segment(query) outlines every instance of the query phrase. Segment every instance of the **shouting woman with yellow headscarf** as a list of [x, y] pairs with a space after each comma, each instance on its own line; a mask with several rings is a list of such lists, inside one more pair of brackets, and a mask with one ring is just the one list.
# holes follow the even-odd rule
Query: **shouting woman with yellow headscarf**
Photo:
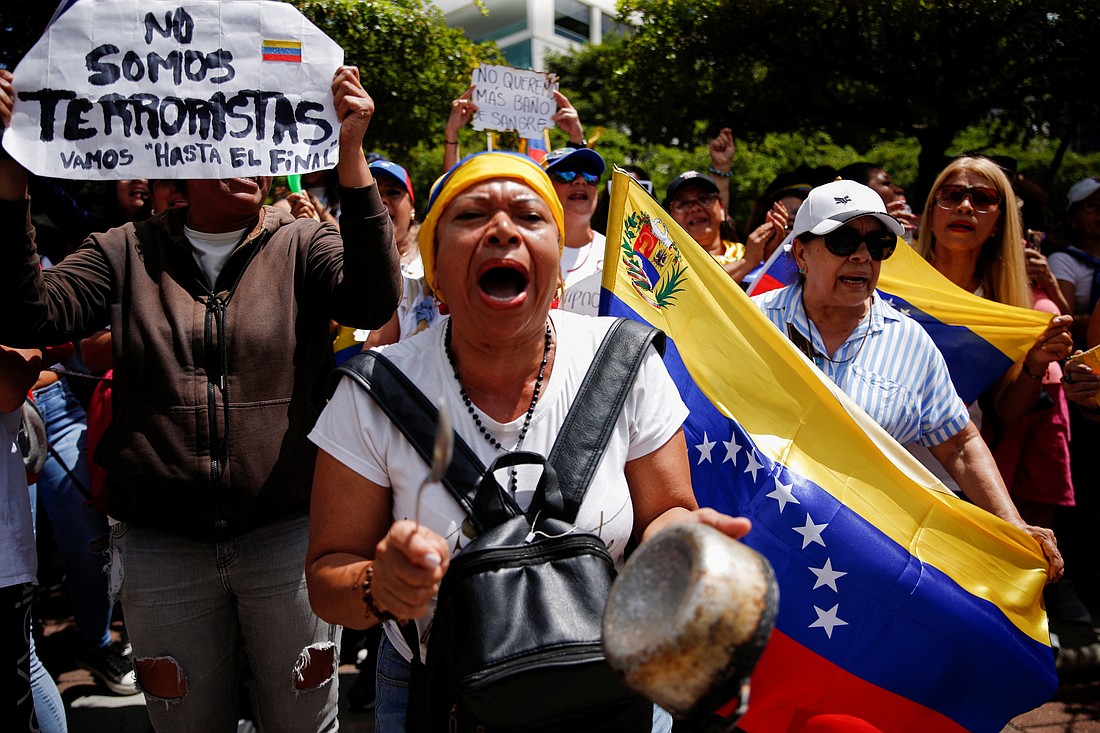
[[[383, 354], [431, 400], [453, 405], [454, 429], [486, 466], [501, 454], [519, 449], [548, 456], [591, 362], [613, 321], [549, 309], [561, 284], [559, 263], [564, 229], [562, 207], [546, 173], [527, 157], [491, 151], [467, 157], [435, 184], [419, 240], [427, 278], [451, 317], [405, 341], [385, 348]], [[312, 605], [321, 618], [357, 629], [387, 621], [378, 664], [376, 731], [404, 731], [409, 670], [414, 654], [395, 619], [415, 619], [423, 657], [437, 590], [453, 556], [471, 540], [463, 509], [441, 485], [429, 484], [418, 512], [418, 489], [429, 474], [427, 464], [364, 390], [345, 377], [310, 437], [321, 447], [315, 479], [307, 570]], [[697, 509], [691, 488], [686, 447], [681, 427], [687, 411], [658, 354], [650, 347], [614, 426], [611, 438], [575, 520], [575, 529], [598, 534], [618, 567], [629, 539], [643, 540], [668, 523], [702, 521], [737, 537], [748, 531], [748, 521]], [[525, 512], [539, 474], [525, 466], [500, 481]], [[658, 712], [655, 730], [667, 730], [670, 720]], [[521, 609], [521, 619], [538, 609]]]

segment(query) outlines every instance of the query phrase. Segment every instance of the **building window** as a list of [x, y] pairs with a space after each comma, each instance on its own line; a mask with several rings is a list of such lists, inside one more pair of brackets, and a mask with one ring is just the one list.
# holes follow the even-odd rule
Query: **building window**
[[577, 0], [555, 0], [555, 33], [571, 40], [583, 43], [590, 41], [591, 21], [591, 12], [589, 6]]
[[500, 49], [505, 58], [508, 65], [514, 68], [525, 69], [529, 69], [533, 68], [532, 61], [532, 45], [530, 40], [525, 40]]
[[601, 27], [601, 37], [605, 39], [611, 35], [620, 35], [625, 36], [630, 34], [631, 28], [629, 24], [618, 22], [614, 16], [602, 12], [600, 13]]

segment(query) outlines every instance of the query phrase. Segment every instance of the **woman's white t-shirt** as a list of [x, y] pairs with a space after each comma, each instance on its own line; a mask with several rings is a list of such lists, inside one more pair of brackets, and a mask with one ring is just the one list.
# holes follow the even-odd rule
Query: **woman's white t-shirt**
[[[618, 568], [633, 527], [633, 510], [624, 472], [624, 464], [659, 449], [679, 430], [688, 413], [659, 355], [651, 349], [643, 360], [632, 389], [615, 424], [609, 444], [578, 513], [576, 527], [602, 537]], [[416, 514], [416, 492], [428, 473], [428, 466], [363, 389], [345, 377], [309, 436], [319, 447], [368, 480], [393, 489], [393, 520], [412, 519]], [[557, 345], [553, 369], [545, 384], [521, 448], [548, 456], [596, 351], [614, 319], [587, 317], [555, 310], [550, 314], [556, 329]], [[412, 338], [383, 348], [384, 354], [434, 403], [441, 395], [449, 406], [455, 430], [486, 466], [500, 453], [481, 435], [464, 405], [442, 344], [446, 319]], [[431, 485], [424, 493], [419, 521], [446, 539], [455, 554], [470, 541], [462, 526], [466, 515], [442, 485]], [[503, 425], [478, 410], [479, 417], [492, 435], [509, 451], [515, 446], [525, 416]], [[522, 507], [528, 506], [540, 472], [538, 468], [521, 467], [516, 480], [516, 498]], [[412, 655], [399, 630], [393, 623], [386, 623], [386, 635], [407, 660]], [[422, 638], [432, 616], [417, 619]], [[509, 485], [507, 474], [498, 477], [502, 486]]]
[[593, 231], [593, 240], [579, 248], [564, 247], [560, 267], [565, 286], [564, 296], [558, 307], [570, 312], [594, 316], [598, 313], [606, 241], [604, 235]]

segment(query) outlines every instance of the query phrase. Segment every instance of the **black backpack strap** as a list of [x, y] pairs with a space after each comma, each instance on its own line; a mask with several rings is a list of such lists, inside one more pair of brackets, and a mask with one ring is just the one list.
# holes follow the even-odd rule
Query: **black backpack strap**
[[[363, 387], [390, 420], [402, 433], [427, 465], [431, 464], [438, 412], [436, 406], [398, 369], [383, 355], [374, 351], [367, 351], [355, 355], [334, 369], [334, 379], [344, 374]], [[467, 443], [455, 431], [453, 455], [442, 482], [471, 520], [479, 533], [487, 527], [475, 515], [474, 502], [477, 488], [486, 469]]]
[[600, 346], [575, 398], [548, 459], [555, 470], [565, 507], [564, 520], [570, 522], [574, 520], [605, 450], [615, 423], [634, 382], [639, 367], [651, 343], [660, 355], [664, 352], [665, 334], [649, 325], [621, 317], [611, 327]]
[[[664, 353], [665, 335], [653, 327], [621, 317], [610, 328], [592, 361], [548, 459], [556, 472], [564, 504], [563, 520], [570, 522], [574, 520], [610, 438], [612, 430], [650, 343], [660, 354]], [[368, 350], [352, 357], [336, 368], [333, 376], [347, 375], [365, 389], [427, 464], [431, 463], [437, 408], [408, 378], [380, 353]], [[456, 433], [453, 457], [442, 482], [470, 519], [479, 533], [493, 524], [478, 516], [475, 497], [486, 469], [465, 441]], [[509, 505], [507, 511], [518, 513], [518, 508]]]

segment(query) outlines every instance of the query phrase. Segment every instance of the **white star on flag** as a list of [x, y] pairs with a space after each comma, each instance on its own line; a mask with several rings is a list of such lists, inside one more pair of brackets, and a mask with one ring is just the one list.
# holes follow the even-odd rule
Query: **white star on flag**
[[816, 543], [822, 546], [826, 546], [821, 536], [821, 531], [829, 525], [825, 523], [819, 525], [813, 523], [811, 518], [807, 513], [806, 520], [806, 524], [802, 527], [793, 527], [793, 530], [803, 536], [803, 543], [801, 549], [805, 549], [810, 543]]
[[813, 628], [817, 627], [822, 628], [826, 631], [828, 637], [831, 639], [833, 629], [837, 626], [848, 625], [848, 622], [842, 620], [837, 617], [839, 603], [831, 609], [827, 611], [814, 606], [814, 609], [818, 616], [817, 620], [810, 624], [809, 628]]
[[831, 558], [827, 558], [823, 568], [817, 568], [809, 567], [808, 569], [815, 574], [816, 578], [813, 590], [825, 585], [829, 586], [834, 592], [838, 592], [835, 580], [848, 574], [846, 572], [834, 571], [831, 565]]
[[695, 446], [700, 453], [699, 461], [697, 465], [705, 461], [711, 462], [711, 451], [716, 444], [715, 442], [709, 440], [706, 432], [704, 432], [703, 441], [702, 443]]
[[744, 470], [744, 473], [752, 473], [753, 481], [757, 481], [757, 470], [764, 468], [763, 464], [758, 462], [755, 455], [755, 451], [751, 450], [748, 453], [748, 464]]
[[736, 434], [732, 434], [730, 441], [722, 441], [726, 449], [726, 455], [722, 462], [731, 461], [736, 464], [736, 458], [739, 452], [743, 448], [736, 442]]
[[778, 477], [775, 478], [776, 489], [766, 495], [766, 497], [775, 499], [779, 505], [779, 512], [782, 513], [787, 503], [800, 504], [799, 500], [792, 493], [793, 484], [789, 485], [785, 485], [779, 481]]

